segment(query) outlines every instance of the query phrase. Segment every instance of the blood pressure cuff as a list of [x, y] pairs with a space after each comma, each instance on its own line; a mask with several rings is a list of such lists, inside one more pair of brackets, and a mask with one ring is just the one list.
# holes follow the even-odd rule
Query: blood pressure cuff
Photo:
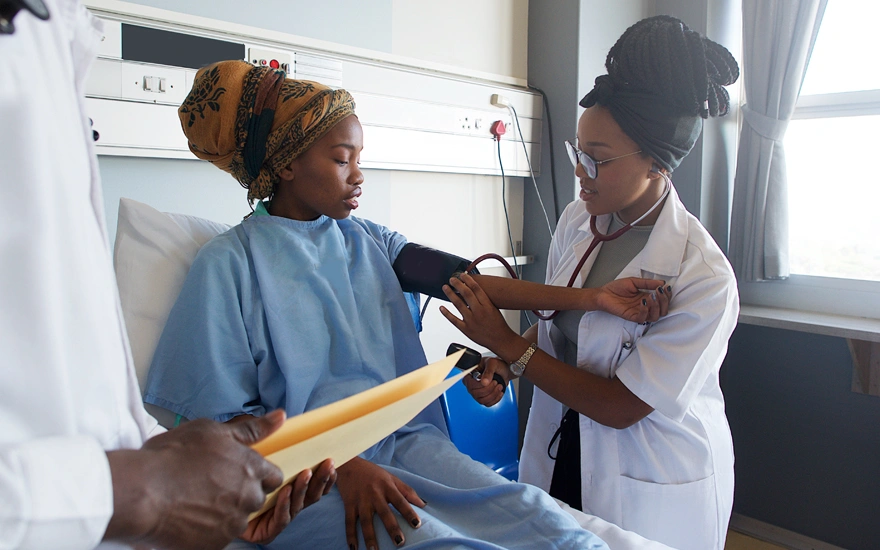
[[[401, 250], [393, 264], [393, 268], [404, 292], [415, 292], [448, 301], [441, 288], [455, 275], [465, 271], [471, 262], [463, 258], [434, 249], [413, 243], [407, 243]], [[479, 270], [475, 268], [467, 273], [474, 274], [479, 274]]]

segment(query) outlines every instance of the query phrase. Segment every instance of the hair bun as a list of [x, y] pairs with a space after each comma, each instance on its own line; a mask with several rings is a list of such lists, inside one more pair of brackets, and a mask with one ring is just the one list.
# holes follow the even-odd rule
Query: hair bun
[[647, 93], [663, 98], [678, 115], [723, 116], [729, 111], [729, 96], [724, 87], [735, 82], [739, 76], [739, 69], [736, 61], [726, 48], [690, 29], [679, 19], [666, 15], [660, 15], [639, 21], [627, 29], [610, 50], [606, 59], [606, 69], [616, 88]]
[[703, 36], [703, 42], [705, 47], [706, 67], [708, 82], [708, 111], [710, 115], [714, 111], [719, 116], [725, 116], [729, 111], [729, 94], [724, 87], [733, 84], [738, 78], [740, 73], [738, 65], [730, 52], [723, 46]]

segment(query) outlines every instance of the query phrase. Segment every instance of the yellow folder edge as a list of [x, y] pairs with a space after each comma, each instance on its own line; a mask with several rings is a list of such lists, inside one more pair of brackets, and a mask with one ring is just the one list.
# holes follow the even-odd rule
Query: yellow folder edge
[[[252, 447], [282, 470], [284, 481], [281, 487], [291, 482], [296, 475], [306, 469], [315, 469], [325, 458], [332, 458], [337, 468], [412, 420], [416, 415], [473, 369], [461, 373], [453, 377], [445, 379], [463, 352], [459, 352], [389, 382], [334, 403], [289, 419], [276, 433]], [[270, 494], [261, 509], [248, 518], [253, 519], [273, 507], [280, 488]]]

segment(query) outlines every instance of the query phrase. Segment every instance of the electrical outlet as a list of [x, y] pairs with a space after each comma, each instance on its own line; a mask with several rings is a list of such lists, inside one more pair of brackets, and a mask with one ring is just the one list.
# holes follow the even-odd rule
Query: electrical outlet
[[292, 78], [292, 58], [291, 53], [274, 50], [254, 48], [249, 48], [248, 55], [248, 59], [253, 65], [260, 66], [284, 69]]
[[[474, 136], [491, 136], [491, 126], [498, 115], [492, 116], [491, 112], [476, 110], [462, 110], [455, 112], [453, 124], [451, 131], [458, 133], [462, 133]], [[502, 120], [505, 124], [505, 128], [509, 130], [509, 122]]]

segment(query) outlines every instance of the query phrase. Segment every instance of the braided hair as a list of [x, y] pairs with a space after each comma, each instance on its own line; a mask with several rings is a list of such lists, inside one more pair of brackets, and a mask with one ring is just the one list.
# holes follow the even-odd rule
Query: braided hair
[[606, 59], [606, 69], [616, 88], [648, 93], [663, 97], [677, 111], [675, 115], [698, 115], [703, 118], [727, 115], [730, 105], [729, 96], [724, 87], [736, 81], [739, 76], [739, 68], [734, 58], [726, 48], [690, 29], [679, 19], [664, 14], [639, 21], [627, 29], [610, 50]]

